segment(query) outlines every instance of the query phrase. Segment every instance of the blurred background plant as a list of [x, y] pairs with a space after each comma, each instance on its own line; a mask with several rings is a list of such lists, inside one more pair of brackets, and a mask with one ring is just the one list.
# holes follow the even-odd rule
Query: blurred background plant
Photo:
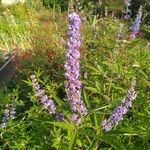
[[5, 7], [2, 13], [1, 11], [0, 21], [1, 19], [0, 26], [0, 37], [1, 39], [0, 44], [0, 48], [6, 51], [9, 51], [9, 49], [12, 49], [16, 47], [20, 47], [20, 49], [24, 50], [29, 47], [31, 47], [29, 43], [30, 43], [29, 36], [30, 36], [30, 32], [29, 30], [31, 26], [34, 26], [34, 16], [35, 18], [34, 13], [32, 10], [28, 9], [24, 6], [22, 4], [18, 4], [14, 6], [8, 6], [6, 9]]
[[60, 9], [60, 11], [67, 11], [68, 9], [68, 4], [69, 0], [64, 0], [66, 1], [62, 0], [43, 0], [42, 3], [43, 1], [43, 6], [44, 6], [49, 9], [53, 9], [55, 12], [55, 9]]

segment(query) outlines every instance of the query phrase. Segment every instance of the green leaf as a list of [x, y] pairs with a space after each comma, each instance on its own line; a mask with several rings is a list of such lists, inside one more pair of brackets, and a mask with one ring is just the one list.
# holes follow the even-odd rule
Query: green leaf
[[85, 89], [87, 89], [95, 93], [99, 93], [100, 92], [96, 89], [98, 88], [90, 87], [88, 85], [88, 88], [86, 85]]
[[69, 131], [71, 131], [75, 130], [75, 128], [74, 124], [70, 124], [65, 122], [49, 122], [55, 126], [65, 129]]
[[94, 139], [90, 145], [87, 149], [88, 150], [94, 150], [97, 146], [98, 142], [99, 144], [100, 137], [99, 139], [96, 135], [96, 139], [95, 137]]
[[76, 141], [77, 135], [77, 134], [73, 132], [71, 132], [71, 138], [70, 136], [71, 142], [69, 144], [69, 150], [75, 150]]
[[59, 106], [63, 105], [64, 103], [54, 92], [52, 93], [51, 94], [51, 95], [56, 101]]
[[100, 74], [102, 74], [100, 70], [95, 67], [89, 66], [91, 65], [88, 65], [84, 66], [91, 70], [91, 73]]
[[118, 136], [114, 135], [106, 134], [102, 136], [103, 141], [109, 144], [117, 150], [126, 150], [126, 147], [122, 144], [118, 138]]
[[88, 106], [89, 108], [90, 105], [88, 101], [87, 95], [85, 90], [83, 88], [83, 95], [86, 106]]
[[118, 72], [118, 65], [117, 64], [106, 61], [101, 62], [106, 65], [114, 72]]
[[99, 92], [100, 90], [101, 89], [98, 81], [95, 81], [96, 88], [97, 88]]
[[82, 144], [81, 140], [77, 139], [76, 142], [77, 145], [81, 147], [82, 145]]

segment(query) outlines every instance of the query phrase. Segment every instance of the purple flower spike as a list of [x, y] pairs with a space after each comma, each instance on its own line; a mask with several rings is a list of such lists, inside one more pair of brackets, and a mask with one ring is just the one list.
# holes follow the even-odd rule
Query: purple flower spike
[[71, 121], [77, 124], [78, 126], [81, 122], [81, 119], [78, 114], [73, 114], [71, 118]]
[[[81, 83], [79, 79], [79, 69], [80, 65], [79, 62], [80, 54], [79, 50], [80, 44], [80, 32], [79, 32], [81, 21], [79, 15], [74, 12], [67, 17], [69, 17], [68, 34], [67, 50], [66, 55], [66, 60], [65, 67], [66, 71], [65, 75], [67, 80], [67, 82], [65, 86], [66, 87], [67, 97], [69, 101], [70, 106], [73, 113], [75, 113], [79, 114], [83, 116], [86, 115], [87, 111], [81, 100]], [[75, 120], [74, 118], [73, 120]]]
[[9, 119], [14, 119], [15, 118], [16, 110], [15, 106], [12, 106], [5, 109], [4, 117], [3, 115], [1, 123], [0, 125], [0, 128], [5, 128], [7, 123]]
[[120, 101], [122, 102], [121, 103], [119, 107], [118, 105], [113, 111], [111, 116], [107, 119], [106, 119], [103, 121], [101, 127], [102, 125], [103, 130], [105, 130], [107, 132], [111, 130], [113, 126], [113, 124], [119, 125], [118, 124], [122, 119], [123, 121], [123, 115], [127, 113], [129, 109], [132, 105], [132, 101], [136, 98], [136, 93], [134, 89], [135, 85], [136, 85], [136, 81], [134, 77], [131, 82], [131, 85], [124, 99]]
[[141, 22], [142, 14], [142, 5], [139, 10], [135, 20], [131, 27], [130, 28], [130, 32], [131, 32], [129, 36], [129, 39], [133, 39], [137, 37], [136, 36], [139, 31], [140, 26]]
[[40, 101], [40, 102], [43, 106], [49, 113], [50, 114], [55, 114], [56, 112], [56, 108], [55, 104], [52, 100], [48, 98], [48, 96], [44, 94], [45, 91], [41, 89], [39, 84], [35, 76], [36, 75], [31, 75], [30, 77], [32, 81], [32, 85], [35, 91], [35, 95]]
[[105, 119], [102, 123], [102, 128], [107, 132], [111, 130], [112, 128], [112, 123], [109, 121]]
[[131, 13], [131, 11], [129, 7], [131, 6], [131, 0], [124, 0], [124, 2], [126, 9], [124, 19], [130, 19]]
[[61, 121], [65, 120], [64, 119], [64, 114], [62, 113], [56, 113], [56, 117], [55, 115], [56, 120]]

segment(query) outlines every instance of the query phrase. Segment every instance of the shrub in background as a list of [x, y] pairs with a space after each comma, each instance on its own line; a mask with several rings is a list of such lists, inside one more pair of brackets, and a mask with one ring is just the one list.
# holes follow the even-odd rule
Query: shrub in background
[[147, 0], [144, 6], [145, 14], [144, 22], [149, 25], [150, 25], [150, 1], [148, 0]]
[[45, 5], [45, 7], [50, 9], [50, 8], [55, 10], [55, 9], [59, 8], [57, 9], [61, 8], [61, 11], [65, 11], [68, 10], [68, 6], [69, 0], [64, 0], [66, 1], [62, 0], [42, 0], [43, 4], [44, 7]]
[[132, 17], [136, 17], [136, 15], [140, 7], [141, 6], [145, 6], [146, 0], [131, 0], [131, 7], [132, 13]]

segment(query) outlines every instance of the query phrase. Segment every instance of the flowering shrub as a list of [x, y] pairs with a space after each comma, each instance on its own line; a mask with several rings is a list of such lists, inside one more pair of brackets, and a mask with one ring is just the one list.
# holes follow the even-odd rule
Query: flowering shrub
[[[79, 33], [79, 16], [75, 13], [71, 14], [68, 29], [68, 35], [65, 67], [64, 68], [65, 57], [64, 59], [65, 52], [64, 41], [66, 38], [66, 24], [64, 20], [66, 13], [55, 19], [50, 18], [51, 23], [47, 24], [45, 30], [49, 35], [44, 37], [43, 35], [33, 43], [33, 50], [29, 49], [24, 53], [18, 55], [21, 67], [18, 68], [14, 79], [8, 84], [7, 88], [0, 90], [0, 115], [1, 123], [3, 123], [4, 110], [6, 105], [11, 103], [9, 93], [14, 95], [15, 88], [16, 106], [15, 119], [9, 119], [5, 127], [0, 129], [1, 134], [0, 143], [0, 149], [45, 149], [58, 149], [62, 150], [87, 149], [87, 150], [100, 149], [104, 150], [109, 149], [125, 150], [128, 149], [149, 149], [149, 141], [150, 121], [149, 112], [150, 108], [149, 97], [149, 76], [150, 72], [149, 53], [149, 41], [139, 38], [127, 41], [121, 38], [119, 41], [115, 39], [116, 29], [122, 20], [107, 18], [98, 18], [94, 16], [89, 16], [89, 18], [82, 18], [83, 22], [81, 26], [81, 36]], [[136, 93], [134, 88], [135, 84], [134, 79], [126, 94], [130, 79], [135, 76], [137, 80], [136, 89]], [[38, 23], [43, 25], [43, 33], [45, 20], [40, 19]], [[123, 30], [126, 31], [127, 22], [124, 22]], [[27, 79], [31, 74], [35, 74], [32, 79]], [[126, 92], [125, 100], [120, 101]], [[131, 108], [131, 103], [136, 96], [136, 98]], [[46, 43], [46, 47], [42, 48], [43, 43]], [[34, 28], [34, 33], [39, 30]], [[40, 35], [40, 31], [35, 36]], [[71, 117], [74, 121], [69, 121]], [[102, 121], [103, 126], [99, 125]], [[109, 132], [103, 132], [110, 129]], [[74, 22], [74, 18], [78, 23]], [[44, 42], [47, 38], [48, 42]], [[111, 110], [114, 110], [111, 114]]]

